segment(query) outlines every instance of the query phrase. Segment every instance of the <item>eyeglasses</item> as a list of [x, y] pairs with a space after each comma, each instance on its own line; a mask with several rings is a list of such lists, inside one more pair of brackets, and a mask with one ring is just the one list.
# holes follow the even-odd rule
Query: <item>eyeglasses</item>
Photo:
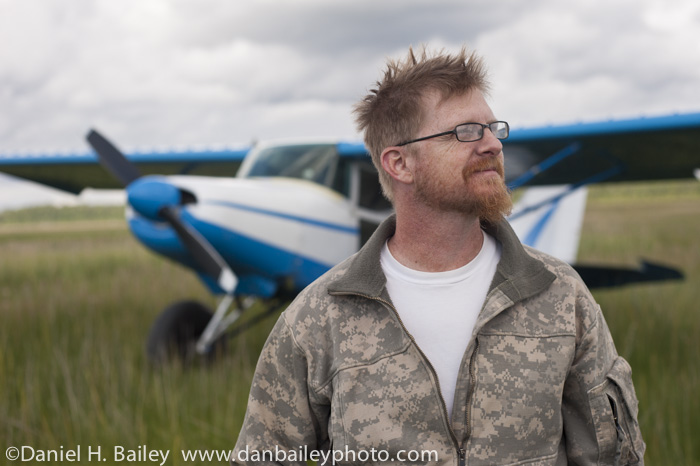
[[503, 121], [497, 121], [488, 124], [474, 123], [464, 123], [456, 126], [453, 130], [411, 140], [396, 145], [403, 146], [408, 144], [425, 140], [450, 134], [454, 134], [459, 142], [470, 142], [477, 141], [483, 138], [485, 128], [488, 128], [497, 139], [503, 140], [509, 137], [509, 126], [507, 122]]

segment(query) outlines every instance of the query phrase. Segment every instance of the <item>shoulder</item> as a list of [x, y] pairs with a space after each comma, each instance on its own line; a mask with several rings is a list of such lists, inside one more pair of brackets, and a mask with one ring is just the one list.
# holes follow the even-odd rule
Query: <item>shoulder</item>
[[348, 367], [371, 364], [389, 355], [403, 352], [410, 343], [395, 318], [384, 307], [381, 301], [363, 293], [361, 287], [356, 291], [335, 291], [338, 281], [347, 278], [348, 270], [353, 274], [352, 257], [330, 270], [302, 291], [284, 312], [281, 317], [296, 346], [303, 354], [307, 361], [311, 383], [315, 387], [325, 387], [334, 374]]
[[585, 287], [581, 278], [574, 268], [571, 265], [564, 261], [527, 245], [522, 245], [528, 255], [541, 263], [551, 272], [556, 276], [558, 280], [562, 280], [572, 285], [577, 284], [581, 284]]
[[599, 317], [600, 308], [587, 286], [573, 266], [566, 262], [529, 246], [523, 246], [527, 254], [542, 263], [548, 271], [555, 275], [555, 279], [544, 293], [544, 298], [563, 307], [562, 311], [575, 318], [577, 331], [579, 336], [596, 325]]
[[300, 322], [319, 323], [326, 315], [328, 309], [337, 299], [329, 293], [329, 288], [330, 284], [345, 276], [348, 270], [353, 257], [353, 255], [339, 264], [333, 267], [318, 278], [299, 293], [288, 307], [283, 314], [289, 325], [293, 328], [297, 328]]
[[377, 303], [351, 292], [332, 292], [335, 283], [345, 278], [352, 267], [353, 255], [328, 271], [299, 293], [282, 315], [293, 337], [301, 349], [307, 353], [325, 353], [335, 351], [342, 342], [347, 342], [352, 333], [356, 333], [357, 329], [367, 327], [367, 319], [375, 321], [379, 318], [377, 311]]

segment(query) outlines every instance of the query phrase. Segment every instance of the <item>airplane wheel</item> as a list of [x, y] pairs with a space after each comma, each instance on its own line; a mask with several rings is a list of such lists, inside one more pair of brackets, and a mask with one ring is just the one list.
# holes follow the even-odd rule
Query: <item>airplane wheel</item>
[[212, 312], [204, 305], [195, 301], [181, 301], [173, 304], [166, 308], [155, 321], [150, 330], [147, 341], [146, 349], [147, 357], [152, 364], [159, 366], [169, 362], [178, 360], [187, 365], [201, 361], [210, 362], [222, 353], [225, 347], [225, 336], [220, 337], [215, 343], [207, 355], [199, 355], [195, 350], [196, 343], [212, 316]]

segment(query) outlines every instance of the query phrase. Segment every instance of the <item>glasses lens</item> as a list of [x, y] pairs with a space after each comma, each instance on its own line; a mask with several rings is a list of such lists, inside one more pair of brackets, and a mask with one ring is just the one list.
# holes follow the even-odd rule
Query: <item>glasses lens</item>
[[496, 138], [501, 139], [506, 139], [509, 135], [509, 125], [505, 122], [499, 121], [490, 124], [489, 127], [492, 132]]
[[455, 128], [456, 134], [458, 140], [464, 142], [469, 142], [479, 140], [483, 135], [483, 127], [479, 124], [468, 123], [460, 125]]

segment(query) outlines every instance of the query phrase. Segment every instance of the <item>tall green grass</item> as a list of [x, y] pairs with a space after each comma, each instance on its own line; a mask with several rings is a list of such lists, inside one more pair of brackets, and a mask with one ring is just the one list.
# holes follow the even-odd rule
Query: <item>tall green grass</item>
[[587, 262], [636, 264], [640, 257], [681, 268], [685, 275], [684, 281], [629, 286], [617, 289], [593, 292], [604, 312], [619, 351], [631, 364], [636, 389], [640, 404], [640, 423], [648, 449], [646, 458], [649, 465], [700, 465], [700, 182], [690, 181], [677, 183], [659, 183], [599, 186], [592, 189], [584, 224], [579, 259]]
[[233, 445], [245, 410], [248, 387], [258, 354], [274, 319], [267, 321], [231, 342], [226, 357], [213, 366], [184, 369], [176, 365], [155, 371], [146, 361], [144, 347], [149, 328], [158, 313], [170, 303], [183, 299], [196, 298], [212, 307], [216, 304], [193, 275], [184, 269], [151, 254], [132, 239], [124, 224], [111, 229], [104, 229], [104, 220], [82, 223], [77, 231], [66, 231], [65, 224], [57, 225], [56, 231], [18, 232], [8, 224], [0, 224], [0, 408], [0, 437], [4, 447], [28, 445], [38, 449], [50, 449], [99, 446], [108, 451], [117, 445], [135, 449], [141, 444], [152, 448], [172, 450], [168, 464], [189, 464], [173, 454], [181, 449], [230, 449]]
[[[231, 341], [225, 357], [212, 366], [184, 368], [174, 365], [156, 370], [145, 360], [144, 345], [150, 325], [161, 310], [174, 301], [195, 298], [213, 307], [215, 302], [190, 272], [154, 255], [138, 245], [118, 219], [121, 211], [98, 214], [58, 209], [62, 212], [0, 215], [0, 437], [3, 447], [28, 445], [40, 449], [98, 446], [108, 452], [114, 445], [172, 450], [167, 464], [186, 464], [177, 452], [182, 449], [231, 449], [243, 418], [250, 381], [258, 355], [274, 317]], [[640, 420], [648, 448], [647, 465], [700, 465], [700, 314], [700, 182], [595, 187], [591, 192], [580, 251], [581, 262], [635, 265], [639, 257], [680, 267], [686, 274], [685, 281], [630, 286], [595, 292], [614, 335], [619, 352], [630, 361], [640, 403]]]

